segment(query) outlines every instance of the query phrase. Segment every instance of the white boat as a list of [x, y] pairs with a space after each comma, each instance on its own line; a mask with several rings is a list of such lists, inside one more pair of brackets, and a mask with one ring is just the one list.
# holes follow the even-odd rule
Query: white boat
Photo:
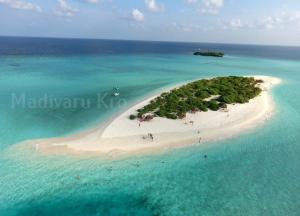
[[118, 95], [119, 97], [120, 93], [116, 92], [112, 94], [114, 95], [113, 96], [117, 97]]

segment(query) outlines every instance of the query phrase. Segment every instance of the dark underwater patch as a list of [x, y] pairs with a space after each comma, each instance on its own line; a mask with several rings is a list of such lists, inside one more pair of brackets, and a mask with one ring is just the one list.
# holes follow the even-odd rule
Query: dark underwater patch
[[80, 216], [96, 215], [103, 216], [124, 216], [128, 215], [132, 216], [136, 215], [147, 216], [156, 216], [160, 215], [158, 207], [151, 204], [151, 203], [146, 195], [134, 195], [122, 193], [108, 193], [102, 194], [95, 195], [91, 194], [78, 197], [74, 195], [62, 198], [57, 196], [46, 199], [42, 197], [30, 200], [26, 202], [22, 202], [12, 207], [8, 210], [0, 214], [4, 216], [43, 216]]

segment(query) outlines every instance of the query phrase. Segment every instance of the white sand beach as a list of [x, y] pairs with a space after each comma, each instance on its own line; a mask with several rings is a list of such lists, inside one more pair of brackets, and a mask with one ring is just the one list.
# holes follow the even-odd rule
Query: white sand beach
[[[92, 153], [113, 155], [132, 154], [143, 152], [153, 152], [162, 151], [171, 148], [181, 147], [189, 145], [202, 144], [211, 141], [225, 139], [237, 135], [261, 124], [266, 120], [271, 117], [275, 108], [270, 92], [271, 88], [281, 82], [279, 78], [263, 76], [255, 76], [256, 79], [260, 79], [264, 81], [260, 86], [263, 90], [260, 96], [256, 97], [246, 104], [241, 104], [229, 105], [227, 111], [218, 111], [198, 112], [194, 114], [189, 113], [185, 119], [179, 120], [173, 120], [157, 117], [149, 122], [143, 122], [139, 125], [138, 120], [129, 120], [129, 115], [136, 113], [137, 109], [141, 108], [151, 101], [156, 95], [135, 105], [110, 122], [96, 128], [71, 136], [50, 139], [34, 140], [25, 142], [36, 149], [38, 145], [38, 151], [54, 153], [64, 152], [81, 153]], [[153, 134], [153, 141], [148, 135], [149, 133]]]

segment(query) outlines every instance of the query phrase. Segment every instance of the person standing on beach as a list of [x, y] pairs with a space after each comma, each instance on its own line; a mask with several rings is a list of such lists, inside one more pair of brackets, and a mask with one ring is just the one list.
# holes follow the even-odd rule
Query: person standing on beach
[[152, 133], [149, 134], [152, 142], [154, 141], [154, 138]]

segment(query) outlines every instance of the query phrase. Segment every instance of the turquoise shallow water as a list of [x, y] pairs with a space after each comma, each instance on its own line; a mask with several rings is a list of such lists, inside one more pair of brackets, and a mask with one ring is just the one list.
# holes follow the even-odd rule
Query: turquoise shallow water
[[[22, 56], [10, 56], [0, 57], [0, 115], [0, 215], [300, 215], [300, 187], [299, 183], [300, 175], [300, 104], [299, 99], [300, 63], [296, 61], [282, 60], [275, 60], [241, 56], [228, 56], [222, 59], [206, 58], [197, 58], [187, 55], [150, 54], [146, 55], [119, 55], [51, 56], [38, 57]], [[272, 93], [277, 106], [276, 113], [272, 119], [262, 126], [239, 136], [228, 140], [171, 151], [160, 155], [142, 156], [112, 161], [94, 157], [85, 157], [42, 155], [18, 148], [13, 144], [29, 139], [69, 134], [102, 122], [124, 108], [151, 93], [172, 84], [197, 78], [228, 75], [252, 75], [274, 75], [284, 80], [283, 84], [275, 88]], [[19, 106], [12, 108], [12, 94], [19, 95], [25, 92], [29, 98], [38, 99], [47, 94], [55, 98], [77, 98], [89, 100], [92, 104], [87, 108], [82, 107], [70, 108], [57, 107], [47, 108], [31, 108]], [[99, 107], [97, 103], [97, 94], [107, 94], [105, 102], [112, 105]], [[117, 99], [112, 99], [110, 95], [114, 85], [120, 87], [122, 95]], [[204, 154], [208, 155], [207, 159], [202, 158]]]

